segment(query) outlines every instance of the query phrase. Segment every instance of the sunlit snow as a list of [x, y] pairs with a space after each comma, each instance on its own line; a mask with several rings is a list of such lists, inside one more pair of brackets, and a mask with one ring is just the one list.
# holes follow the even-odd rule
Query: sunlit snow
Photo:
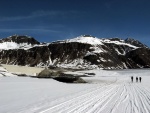
[[[94, 73], [97, 75], [92, 75], [89, 77], [82, 77], [89, 83], [83, 84], [71, 84], [63, 83], [56, 81], [52, 79], [41, 79], [25, 77], [0, 77], [0, 113], [59, 113], [101, 113], [150, 113], [150, 106], [149, 102], [150, 94], [150, 83], [149, 85], [150, 77], [150, 69], [144, 69], [142, 70], [112, 70], [108, 71], [104, 70], [89, 70], [73, 72], [69, 73], [74, 74], [82, 75], [88, 73]], [[142, 82], [136, 82], [136, 77], [142, 77]], [[132, 84], [130, 76], [132, 76], [135, 78]], [[5, 71], [1, 66], [0, 70]]]

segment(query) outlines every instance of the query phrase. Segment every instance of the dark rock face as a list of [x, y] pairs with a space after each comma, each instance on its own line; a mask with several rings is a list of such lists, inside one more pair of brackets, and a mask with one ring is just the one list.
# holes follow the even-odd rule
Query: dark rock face
[[20, 65], [25, 66], [23, 65], [35, 66], [40, 63], [42, 63], [40, 62], [46, 63], [46, 62], [49, 58], [49, 52], [48, 54], [49, 50], [48, 47], [44, 46], [40, 47], [35, 47], [28, 50], [21, 49], [15, 50], [4, 50], [0, 51], [0, 56], [1, 60], [0, 58], [1, 63], [6, 64], [11, 64]]
[[150, 66], [150, 49], [146, 48], [141, 48], [134, 50], [128, 53], [127, 53], [126, 57], [131, 60], [134, 64], [136, 64], [137, 67], [142, 67], [149, 68]]
[[0, 62], [4, 64], [8, 64], [23, 65], [36, 66], [41, 63], [41, 66], [47, 65], [51, 62], [48, 61], [52, 60], [52, 61], [56, 60], [55, 65], [58, 63], [63, 62], [67, 59], [69, 63], [70, 62], [77, 58], [83, 58], [83, 56], [87, 53], [85, 52], [89, 49], [90, 45], [86, 44], [76, 43], [64, 43], [60, 44], [51, 44], [48, 46], [33, 47], [33, 48], [26, 50], [22, 49], [14, 50], [4, 50], [0, 51]]
[[59, 59], [60, 62], [64, 62], [67, 58], [68, 62], [71, 60], [73, 60], [77, 58], [83, 58], [83, 57], [89, 49], [90, 52], [90, 49], [91, 45], [89, 44], [85, 44], [74, 42], [72, 43], [66, 43], [54, 44], [50, 44], [48, 47], [51, 53], [51, 57], [52, 61], [56, 59], [56, 58]]
[[[55, 67], [60, 66], [61, 68], [61, 64], [65, 65], [67, 69], [67, 64], [71, 65], [75, 65], [75, 69], [77, 67], [85, 69], [91, 69], [90, 65], [91, 66], [96, 66], [96, 68], [111, 69], [116, 69], [137, 68], [143, 68], [150, 67], [150, 50], [148, 47], [141, 43], [137, 41], [129, 39], [128, 39], [124, 41], [128, 44], [132, 44], [137, 47], [136, 49], [131, 46], [123, 45], [118, 45], [114, 43], [105, 43], [104, 41], [102, 45], [93, 45], [84, 43], [74, 42], [52, 43], [47, 46], [48, 45], [38, 46], [34, 46], [30, 49], [24, 50], [26, 49], [1, 50], [0, 53], [0, 62], [4, 64], [24, 65], [33, 66], [53, 66]], [[11, 36], [11, 37], [4, 39], [0, 40], [0, 44], [1, 43], [5, 41], [13, 41], [17, 43], [22, 43], [39, 44], [39, 42], [32, 38], [29, 38], [25, 36]], [[110, 39], [110, 41], [123, 41], [117, 38], [113, 38], [115, 39]], [[94, 52], [97, 51], [99, 52]]]
[[121, 39], [117, 38], [111, 38], [108, 40], [115, 41], [121, 41]]
[[52, 78], [60, 82], [71, 83], [85, 83], [87, 82], [82, 79], [82, 78], [68, 74], [63, 74], [63, 75], [56, 77]]

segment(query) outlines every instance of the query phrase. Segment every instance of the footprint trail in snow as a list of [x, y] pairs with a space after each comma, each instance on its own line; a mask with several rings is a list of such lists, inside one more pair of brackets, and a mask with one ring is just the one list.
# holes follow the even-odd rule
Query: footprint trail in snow
[[40, 113], [150, 113], [150, 91], [139, 83], [127, 83], [123, 82], [125, 83], [117, 83], [105, 84], [101, 86], [95, 88], [91, 90], [86, 91], [81, 95], [74, 97], [73, 98], [61, 103], [59, 103], [44, 110], [40, 111]]

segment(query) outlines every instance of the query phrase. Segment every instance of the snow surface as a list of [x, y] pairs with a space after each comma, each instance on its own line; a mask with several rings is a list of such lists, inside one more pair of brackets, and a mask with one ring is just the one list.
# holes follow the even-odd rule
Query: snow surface
[[76, 38], [70, 39], [68, 39], [65, 41], [63, 42], [74, 42], [85, 43], [95, 45], [104, 45], [104, 43], [112, 43], [118, 45], [123, 45], [131, 47], [135, 49], [140, 48], [133, 45], [127, 43], [126, 44], [124, 40], [116, 41], [111, 40], [107, 39], [100, 38], [102, 39], [95, 37], [89, 36], [85, 37], [87, 36], [82, 36], [82, 35]]
[[14, 42], [2, 42], [4, 43], [0, 43], [0, 50], [4, 50], [15, 49], [22, 49], [31, 48], [33, 46], [30, 44], [26, 43], [22, 43], [18, 44]]
[[87, 37], [82, 36], [75, 38], [66, 40], [66, 42], [77, 42], [91, 44], [93, 45], [98, 44], [103, 45], [102, 40], [97, 38], [91, 37]]
[[34, 45], [26, 43], [21, 43], [19, 44], [15, 42], [2, 42], [4, 43], [0, 43], [0, 50], [4, 50], [15, 49], [22, 49], [27, 50], [34, 47], [46, 46], [49, 44], [36, 44]]
[[[100, 70], [91, 70], [87, 71], [69, 72], [74, 74], [93, 73], [97, 74], [90, 77], [82, 77], [90, 83], [84, 84], [68, 84], [59, 82], [52, 79], [41, 79], [25, 77], [0, 77], [0, 113], [150, 113], [150, 83], [149, 85], [150, 77], [150, 69], [144, 70], [121, 70], [123, 71], [117, 70], [112, 71]], [[142, 76], [142, 83], [135, 83], [135, 76]], [[134, 76], [134, 81], [132, 84], [129, 76]]]
[[108, 43], [113, 43], [117, 45], [125, 45], [131, 47], [135, 49], [140, 48], [133, 45], [126, 43], [122, 40], [120, 41], [113, 41], [108, 39], [104, 39], [106, 40], [103, 40], [103, 42]]

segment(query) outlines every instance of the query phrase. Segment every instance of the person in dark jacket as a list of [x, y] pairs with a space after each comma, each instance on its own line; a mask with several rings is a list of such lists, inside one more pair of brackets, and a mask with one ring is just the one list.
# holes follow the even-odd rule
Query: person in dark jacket
[[131, 76], [131, 80], [133, 83], [133, 76]]
[[136, 77], [136, 82], [138, 82], [138, 77]]
[[139, 79], [140, 83], [142, 79], [140, 76]]

